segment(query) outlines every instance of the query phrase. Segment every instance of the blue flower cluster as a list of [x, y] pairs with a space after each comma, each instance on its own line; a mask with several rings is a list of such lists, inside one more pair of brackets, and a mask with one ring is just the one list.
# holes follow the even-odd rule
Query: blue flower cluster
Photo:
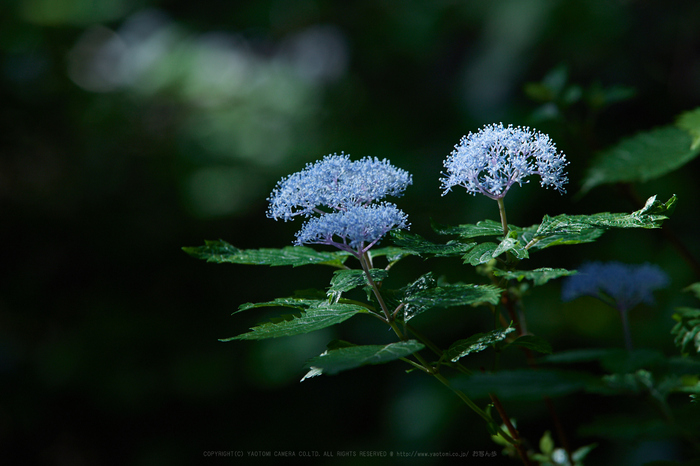
[[413, 184], [410, 173], [392, 166], [387, 160], [367, 157], [357, 161], [351, 161], [348, 154], [330, 155], [313, 164], [308, 164], [305, 169], [280, 180], [269, 198], [270, 205], [267, 216], [276, 220], [289, 220], [298, 215], [311, 217], [297, 234], [295, 244], [328, 244], [358, 255], [363, 254], [391, 230], [408, 228], [407, 216], [393, 204], [387, 202], [375, 203], [387, 196], [401, 196], [408, 185]]
[[653, 291], [668, 286], [669, 279], [666, 273], [657, 266], [649, 264], [631, 265], [613, 261], [608, 263], [594, 262], [586, 263], [579, 268], [577, 274], [569, 277], [564, 281], [562, 288], [562, 301], [571, 301], [582, 296], [589, 296], [597, 298], [624, 312], [633, 308], [640, 303], [653, 304]]
[[539, 132], [535, 132], [526, 127], [505, 127], [501, 124], [492, 124], [484, 127], [475, 134], [471, 133], [463, 138], [444, 162], [446, 172], [441, 180], [444, 195], [455, 186], [462, 186], [471, 194], [482, 194], [496, 200], [504, 197], [513, 184], [521, 185], [529, 175], [537, 175], [541, 176], [541, 186], [554, 188], [565, 193], [563, 186], [568, 180], [564, 168], [568, 165], [564, 153], [558, 153], [555, 145], [549, 136]]

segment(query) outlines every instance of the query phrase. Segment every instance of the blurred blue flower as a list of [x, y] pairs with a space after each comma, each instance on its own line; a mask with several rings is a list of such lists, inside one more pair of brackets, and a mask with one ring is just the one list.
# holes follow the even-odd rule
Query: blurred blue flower
[[412, 184], [412, 177], [407, 171], [392, 166], [387, 160], [367, 157], [357, 161], [351, 161], [348, 154], [330, 155], [313, 164], [308, 164], [305, 169], [280, 180], [269, 198], [270, 205], [267, 216], [276, 220], [289, 220], [298, 215], [310, 217], [296, 235], [295, 245], [312, 244], [322, 244], [331, 245], [359, 256], [363, 254], [391, 230], [408, 228], [407, 215], [391, 203], [374, 203], [389, 195], [401, 196], [408, 185]]
[[564, 170], [568, 163], [563, 153], [557, 153], [556, 147], [552, 140], [545, 134], [533, 131], [526, 127], [505, 127], [500, 123], [485, 126], [475, 134], [471, 133], [463, 138], [444, 162], [446, 172], [441, 180], [444, 195], [455, 186], [461, 186], [474, 195], [479, 193], [496, 200], [504, 197], [513, 184], [521, 185], [529, 175], [539, 175], [541, 179], [541, 186], [552, 187], [563, 193], [566, 189], [562, 186], [569, 181]]
[[331, 245], [350, 252], [357, 252], [361, 255], [374, 245], [387, 233], [392, 230], [408, 228], [407, 215], [391, 203], [383, 203], [366, 206], [353, 206], [346, 210], [333, 213], [329, 213], [308, 220], [297, 234], [296, 244], [322, 244]]
[[363, 205], [380, 200], [389, 195], [401, 196], [408, 185], [412, 184], [412, 176], [404, 170], [392, 166], [386, 159], [380, 160], [376, 158], [366, 157], [357, 161], [351, 161], [348, 154], [330, 155], [313, 164], [308, 164], [305, 169], [280, 180], [269, 198], [270, 206], [267, 214], [269, 218], [289, 220], [296, 215], [310, 216], [314, 213], [324, 214], [323, 207], [338, 211], [354, 206]]
[[633, 308], [640, 303], [653, 304], [653, 291], [668, 286], [669, 278], [665, 272], [657, 266], [649, 264], [632, 265], [613, 261], [608, 263], [596, 262], [586, 263], [579, 268], [577, 274], [566, 278], [562, 287], [562, 300], [567, 302], [582, 296], [590, 296], [600, 299], [623, 312]]

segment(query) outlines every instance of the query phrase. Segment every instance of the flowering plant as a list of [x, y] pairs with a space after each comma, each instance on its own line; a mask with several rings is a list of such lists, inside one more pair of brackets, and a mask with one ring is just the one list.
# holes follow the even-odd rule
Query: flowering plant
[[[548, 136], [530, 129], [499, 124], [487, 126], [464, 137], [444, 162], [443, 195], [458, 185], [471, 194], [482, 194], [498, 202], [501, 222], [489, 220], [455, 226], [434, 225], [436, 234], [457, 237], [445, 242], [432, 242], [409, 232], [408, 214], [383, 198], [401, 196], [412, 183], [412, 175], [384, 160], [369, 158], [353, 161], [348, 154], [330, 155], [279, 182], [269, 198], [268, 218], [287, 221], [299, 216], [306, 217], [292, 245], [281, 249], [241, 250], [223, 241], [207, 241], [203, 247], [184, 248], [192, 256], [214, 262], [294, 267], [316, 265], [335, 268], [326, 291], [309, 291], [260, 303], [241, 304], [239, 311], [265, 307], [295, 308], [296, 315], [257, 325], [247, 332], [221, 341], [266, 339], [308, 333], [333, 326], [359, 315], [380, 320], [392, 330], [396, 340], [387, 344], [359, 345], [334, 339], [323, 353], [308, 359], [302, 381], [322, 375], [330, 375], [364, 366], [400, 361], [442, 383], [483, 421], [494, 442], [525, 464], [581, 464], [593, 445], [572, 446], [560, 426], [550, 398], [581, 392], [614, 394], [644, 386], [655, 388], [662, 382], [663, 394], [656, 397], [663, 410], [668, 393], [700, 391], [700, 385], [693, 385], [666, 367], [668, 377], [659, 382], [641, 365], [628, 344], [628, 355], [613, 350], [594, 353], [577, 351], [554, 354], [550, 344], [526, 326], [521, 300], [529, 287], [541, 286], [565, 276], [564, 301], [588, 294], [616, 304], [623, 314], [639, 302], [649, 302], [651, 290], [665, 286], [669, 279], [656, 267], [628, 268], [620, 264], [582, 266], [580, 271], [544, 267], [529, 269], [520, 267], [532, 254], [551, 247], [592, 242], [609, 229], [659, 228], [676, 203], [675, 195], [664, 203], [653, 197], [637, 212], [544, 216], [541, 222], [524, 228], [507, 224], [504, 199], [512, 186], [528, 182], [527, 177], [539, 176], [541, 185], [565, 192], [567, 161]], [[443, 348], [411, 322], [418, 315], [461, 306], [481, 307], [493, 317], [493, 328], [479, 329]], [[480, 284], [448, 283], [435, 279], [432, 272], [416, 277], [398, 289], [384, 287], [392, 268], [408, 256], [461, 258], [465, 265], [476, 267], [489, 282]], [[548, 431], [541, 437], [539, 452], [526, 440], [508, 414], [506, 402], [513, 390], [545, 399], [562, 447], [556, 448]], [[626, 369], [601, 377], [583, 373], [544, 369], [534, 370], [535, 366], [594, 360], [605, 362], [612, 356], [627, 362], [617, 365]], [[532, 370], [498, 370], [499, 357], [520, 350], [524, 352]], [[479, 371], [470, 366], [471, 355], [491, 349], [495, 356], [493, 371]], [[353, 290], [364, 288], [366, 299], [354, 299]], [[332, 250], [314, 250], [307, 245], [330, 246]]]

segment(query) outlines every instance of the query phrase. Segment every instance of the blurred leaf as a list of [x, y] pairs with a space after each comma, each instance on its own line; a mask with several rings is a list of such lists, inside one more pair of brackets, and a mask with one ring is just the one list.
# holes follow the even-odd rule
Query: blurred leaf
[[681, 349], [682, 354], [688, 354], [691, 352], [700, 353], [700, 309], [684, 308], [678, 308], [672, 317], [677, 322], [671, 330], [671, 334], [674, 335], [674, 344]]
[[552, 347], [547, 341], [540, 337], [533, 335], [522, 335], [515, 340], [504, 347], [504, 350], [511, 346], [517, 346], [527, 348], [541, 353], [552, 354]]
[[475, 245], [475, 243], [470, 243], [466, 244], [456, 241], [451, 241], [446, 244], [436, 244], [428, 241], [418, 235], [395, 230], [391, 232], [392, 239], [395, 244], [404, 250], [411, 251], [417, 254], [432, 254], [436, 256], [448, 256], [461, 255]]
[[506, 278], [507, 279], [516, 279], [521, 282], [523, 279], [532, 280], [535, 286], [539, 286], [544, 284], [551, 280], [564, 276], [568, 276], [576, 274], [577, 272], [559, 268], [558, 269], [546, 268], [540, 268], [529, 271], [522, 271], [518, 270], [512, 271], [504, 271], [497, 269], [493, 269], [494, 275]]
[[691, 135], [692, 139], [691, 150], [697, 150], [700, 146], [700, 107], [699, 107], [691, 111], [686, 112], [680, 115], [675, 124], [680, 128], [687, 131]]
[[694, 294], [696, 298], [700, 299], [700, 282], [697, 282], [690, 285], [683, 289], [683, 291], [690, 292]]
[[452, 344], [446, 352], [446, 356], [453, 362], [457, 362], [461, 358], [471, 353], [485, 350], [492, 344], [505, 339], [508, 333], [515, 331], [515, 327], [509, 327], [504, 329], [496, 329], [486, 333], [478, 333], [466, 339], [460, 340]]
[[[374, 365], [390, 362], [409, 355], [424, 348], [423, 344], [414, 340], [410, 340], [384, 345], [347, 346], [329, 350], [318, 356], [307, 361], [305, 367], [317, 372], [329, 375], [336, 374], [340, 372], [370, 364]], [[309, 377], [308, 373], [305, 378]]]
[[551, 436], [551, 431], [547, 430], [542, 437], [539, 442], [539, 447], [541, 452], [545, 455], [549, 456], [554, 450], [554, 442]]
[[582, 363], [586, 362], [599, 361], [607, 355], [620, 350], [618, 349], [613, 349], [596, 348], [592, 349], [581, 349], [558, 352], [540, 359], [539, 362], [561, 364]]
[[305, 246], [288, 246], [281, 249], [252, 249], [244, 250], [237, 248], [222, 240], [216, 241], [205, 240], [205, 246], [195, 247], [187, 247], [181, 248], [187, 253], [199, 259], [203, 259], [208, 262], [223, 263], [231, 263], [253, 265], [286, 266], [290, 265], [294, 267], [313, 264], [318, 264], [341, 267], [350, 254], [342, 251], [332, 252], [319, 252]]
[[584, 389], [590, 385], [596, 385], [600, 383], [594, 378], [585, 374], [550, 370], [513, 370], [494, 373], [476, 373], [468, 377], [455, 378], [453, 386], [462, 390], [472, 397], [487, 397], [490, 393], [494, 393], [503, 400], [521, 400], [526, 401], [541, 400], [543, 396], [564, 396]]
[[658, 178], [679, 168], [695, 158], [700, 152], [700, 148], [696, 147], [691, 148], [693, 141], [688, 132], [672, 125], [645, 132], [639, 133], [598, 154], [593, 161], [586, 174], [581, 190], [584, 194], [600, 184], [642, 182]]
[[358, 313], [368, 313], [364, 307], [351, 304], [340, 304], [319, 303], [302, 312], [300, 316], [294, 316], [284, 317], [253, 327], [250, 332], [229, 338], [219, 340], [223, 342], [235, 340], [255, 340], [297, 335], [316, 331], [343, 322]]

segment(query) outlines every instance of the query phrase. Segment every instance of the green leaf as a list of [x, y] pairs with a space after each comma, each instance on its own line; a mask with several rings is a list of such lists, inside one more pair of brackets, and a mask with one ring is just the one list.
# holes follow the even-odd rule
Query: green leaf
[[684, 308], [678, 308], [672, 317], [677, 322], [671, 330], [671, 334], [674, 335], [674, 344], [681, 349], [682, 354], [696, 353], [700, 353], [700, 309]]
[[490, 242], [486, 242], [477, 245], [462, 256], [464, 263], [468, 263], [473, 266], [476, 266], [488, 262], [494, 258], [494, 252], [498, 246], [497, 244]]
[[[525, 246], [527, 244], [513, 237], [509, 236], [502, 240], [501, 242], [493, 252], [492, 255], [494, 258], [506, 252], [509, 252], [519, 259], [529, 258], [529, 254]], [[510, 231], [514, 235], [518, 234], [514, 231]]]
[[448, 256], [461, 255], [476, 244], [472, 243], [467, 244], [456, 241], [451, 241], [446, 244], [436, 244], [428, 241], [418, 235], [412, 234], [402, 231], [395, 230], [391, 232], [392, 239], [395, 244], [404, 250], [410, 251], [416, 254], [431, 254], [437, 256]]
[[253, 265], [286, 266], [290, 265], [294, 267], [313, 264], [322, 264], [337, 267], [341, 267], [350, 253], [340, 251], [332, 252], [319, 252], [305, 246], [288, 246], [281, 249], [252, 249], [244, 250], [237, 248], [222, 240], [216, 241], [206, 240], [205, 246], [195, 247], [184, 247], [183, 250], [194, 257], [217, 263], [231, 263]]
[[550, 456], [554, 450], [554, 442], [551, 436], [551, 431], [547, 430], [542, 437], [539, 442], [540, 451], [546, 456]]
[[[554, 217], [544, 216], [542, 222], [533, 233], [531, 228], [523, 234], [526, 239], [531, 235], [533, 236], [529, 241], [528, 247], [544, 248], [555, 244], [578, 242], [587, 242], [593, 230], [606, 230], [614, 228], [660, 228], [663, 221], [668, 218], [664, 213], [669, 213], [674, 209], [677, 199], [674, 194], [665, 204], [657, 201], [655, 196], [650, 197], [643, 208], [630, 214], [616, 213], [601, 213], [590, 215], [568, 215], [564, 214]], [[557, 237], [556, 243], [550, 241], [543, 243], [541, 241]]]
[[[693, 159], [700, 153], [700, 149], [689, 132], [674, 125], [670, 125], [640, 133], [621, 141], [616, 145], [598, 154], [593, 161], [586, 174], [581, 190], [584, 194], [600, 184], [642, 182], [658, 178], [679, 168]], [[687, 117], [682, 120], [681, 125], [691, 126], [691, 117]], [[692, 119], [696, 118], [693, 114]]]
[[250, 309], [268, 307], [288, 307], [303, 310], [313, 306], [317, 306], [327, 302], [326, 300], [312, 299], [297, 297], [277, 298], [271, 301], [259, 303], [245, 303], [240, 305], [238, 310], [231, 315]]
[[700, 148], [700, 107], [699, 107], [691, 111], [686, 112], [680, 115], [676, 121], [676, 125], [690, 134], [692, 138], [692, 143], [690, 149], [693, 150]]
[[564, 276], [576, 275], [577, 271], [571, 271], [560, 268], [556, 269], [548, 268], [539, 268], [529, 271], [522, 271], [518, 270], [512, 271], [504, 271], [497, 269], [493, 269], [494, 275], [508, 279], [515, 279], [520, 282], [524, 279], [528, 280], [532, 280], [535, 286], [539, 286], [543, 285], [549, 281]]
[[432, 222], [431, 222], [433, 230], [438, 234], [447, 235], [458, 235], [464, 238], [471, 238], [485, 236], [503, 236], [503, 229], [501, 223], [487, 219], [488, 220], [479, 221], [476, 225], [470, 224], [451, 226], [442, 225]]
[[552, 347], [547, 341], [540, 337], [533, 335], [524, 335], [519, 337], [515, 340], [504, 347], [504, 350], [511, 346], [517, 346], [537, 351], [541, 353], [550, 354], [552, 353]]
[[250, 332], [229, 338], [219, 340], [223, 342], [234, 340], [255, 340], [295, 335], [313, 332], [342, 322], [359, 313], [369, 312], [362, 306], [340, 303], [332, 304], [324, 303], [312, 306], [307, 311], [302, 311], [300, 316], [291, 316], [287, 318], [278, 319], [252, 328]]
[[[331, 282], [331, 286], [328, 291], [328, 295], [336, 299], [340, 297], [340, 294], [351, 290], [357, 287], [362, 286], [369, 285], [367, 278], [363, 270], [354, 269], [352, 270], [343, 270], [335, 271]], [[370, 275], [375, 282], [380, 282], [384, 280], [388, 277], [388, 272], [383, 269], [370, 269]]]
[[408, 302], [408, 299], [412, 296], [423, 291], [437, 287], [437, 282], [434, 278], [432, 272], [428, 272], [420, 277], [412, 283], [404, 287], [400, 290], [401, 296], [401, 301], [404, 305], [403, 309], [404, 315], [404, 319], [407, 323], [412, 318], [426, 310], [429, 309], [429, 306], [423, 306], [419, 304], [413, 304]]
[[446, 356], [453, 362], [457, 362], [461, 358], [471, 353], [483, 351], [493, 344], [506, 338], [508, 333], [515, 331], [515, 327], [509, 327], [504, 329], [498, 329], [485, 333], [478, 333], [466, 339], [460, 340], [452, 344], [446, 352]]
[[409, 340], [400, 342], [383, 345], [374, 345], [342, 347], [326, 351], [320, 355], [311, 359], [306, 363], [305, 367], [312, 370], [320, 371], [324, 374], [331, 375], [347, 370], [370, 364], [374, 365], [390, 362], [407, 356], [424, 348], [423, 344], [414, 340]]
[[405, 257], [412, 255], [411, 251], [406, 251], [400, 248], [390, 246], [382, 248], [371, 249], [367, 252], [371, 260], [375, 258], [385, 256], [389, 262], [394, 262], [399, 260]]
[[416, 306], [419, 310], [414, 316], [429, 309], [436, 308], [443, 308], [466, 305], [477, 305], [488, 303], [495, 305], [500, 299], [502, 289], [492, 285], [446, 285], [427, 289], [416, 293], [406, 297], [403, 302], [407, 304]]

